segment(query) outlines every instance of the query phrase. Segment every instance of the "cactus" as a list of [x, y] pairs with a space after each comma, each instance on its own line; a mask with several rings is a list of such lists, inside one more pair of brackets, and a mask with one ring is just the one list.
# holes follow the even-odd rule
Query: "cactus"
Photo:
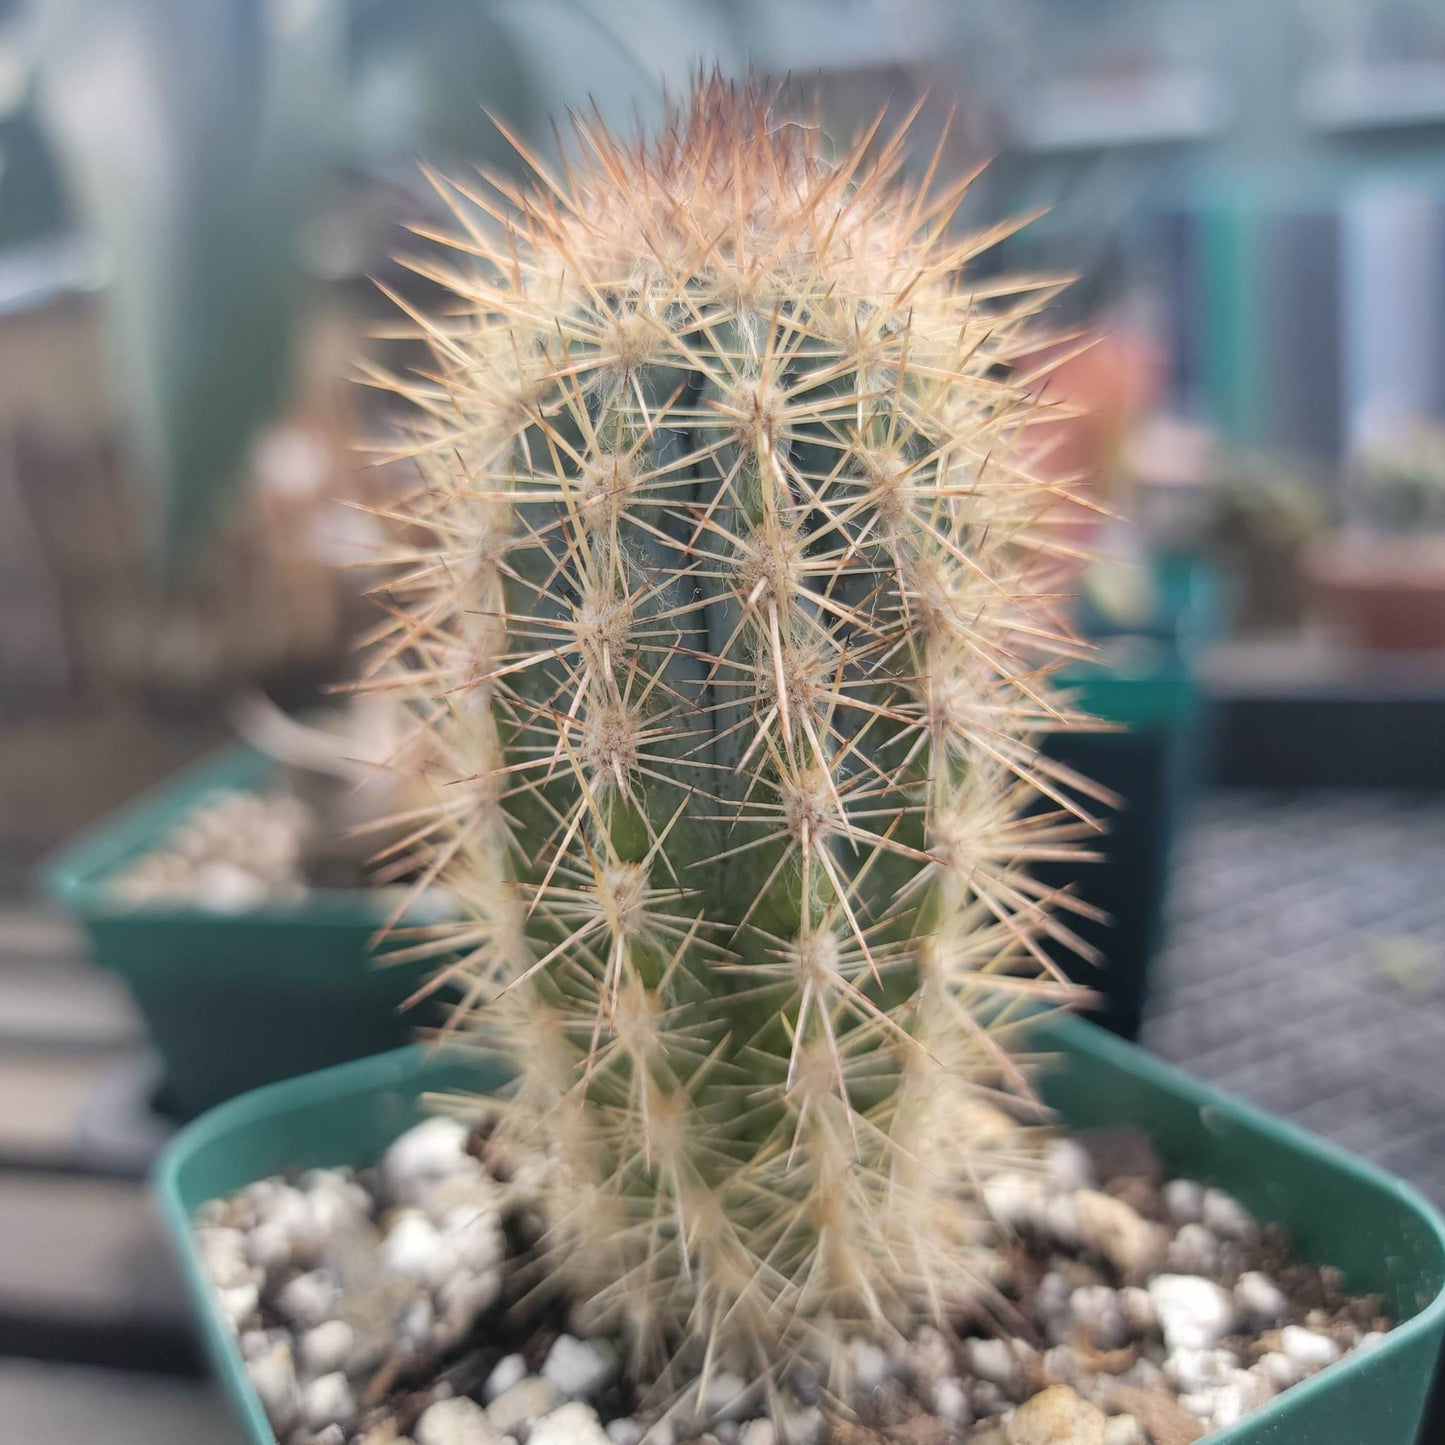
[[464, 921], [414, 950], [447, 956], [436, 981], [457, 987], [456, 1027], [504, 1051], [518, 1070], [498, 1136], [546, 1146], [550, 1264], [593, 1318], [630, 1341], [634, 1378], [666, 1380], [724, 1364], [766, 1376], [801, 1354], [847, 1371], [839, 1340], [949, 1317], [987, 1290], [989, 1230], [978, 1181], [1020, 1150], [1017, 1136], [986, 1127], [989, 1099], [1025, 1081], [1007, 1045], [1028, 1006], [1070, 997], [1045, 944], [1078, 942], [1027, 868], [1032, 860], [1075, 856], [1091, 824], [1078, 799], [1083, 784], [1037, 754], [1038, 734], [1074, 722], [1050, 691], [1049, 672], [1075, 648], [1056, 618], [1057, 486], [1030, 473], [1028, 428], [1040, 413], [1034, 320], [1059, 283], [1049, 277], [973, 286], [963, 268], [998, 236], [948, 238], [960, 187], [911, 189], [897, 180], [906, 132], [829, 155], [816, 129], [778, 116], [764, 91], [704, 82], [656, 141], [627, 144], [582, 118], [564, 170], [497, 194], [437, 181], [460, 226], [442, 260], [418, 263], [455, 298], [436, 318], [412, 312], [433, 353], [427, 374], [389, 381], [418, 407], [420, 487], [403, 514], [424, 539], [388, 586], [380, 685], [403, 689], [428, 736], [436, 804], [413, 819], [424, 884], [441, 877], [459, 897]]

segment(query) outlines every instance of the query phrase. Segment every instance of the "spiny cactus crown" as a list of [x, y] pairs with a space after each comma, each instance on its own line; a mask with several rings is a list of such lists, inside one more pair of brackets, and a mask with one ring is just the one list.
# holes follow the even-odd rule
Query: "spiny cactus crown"
[[428, 539], [393, 585], [383, 659], [429, 730], [437, 806], [417, 816], [415, 842], [462, 902], [465, 922], [432, 943], [461, 994], [457, 1023], [501, 1045], [519, 1073], [500, 1127], [552, 1151], [546, 1206], [559, 1267], [601, 1320], [626, 1333], [644, 1378], [690, 1347], [762, 1371], [853, 1331], [886, 1332], [978, 1297], [985, 1218], [975, 1188], [999, 1144], [970, 1127], [971, 1105], [1018, 1074], [1001, 1039], [1029, 1002], [1064, 995], [1043, 941], [1073, 941], [1026, 865], [1069, 853], [1089, 823], [1069, 800], [1078, 784], [1035, 752], [1037, 734], [1066, 720], [1047, 690], [1048, 659], [1070, 649], [1047, 596], [1054, 488], [1030, 473], [1021, 437], [1038, 410], [1031, 321], [1055, 282], [968, 285], [962, 268], [993, 239], [945, 240], [962, 188], [936, 196], [897, 182], [903, 139], [869, 136], [831, 160], [816, 128], [780, 120], [760, 90], [706, 83], [654, 143], [623, 145], [596, 122], [577, 121], [573, 161], [526, 191], [443, 188], [462, 227], [450, 260], [427, 267], [456, 297], [446, 316], [418, 317], [435, 359], [430, 374], [396, 383], [421, 409], [423, 486], [406, 513]]

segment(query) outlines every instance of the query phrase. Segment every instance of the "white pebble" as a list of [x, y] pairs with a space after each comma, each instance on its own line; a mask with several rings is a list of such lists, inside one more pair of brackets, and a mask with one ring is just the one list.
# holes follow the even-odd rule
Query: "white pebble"
[[712, 1374], [702, 1397], [700, 1414], [712, 1421], [732, 1420], [740, 1421], [751, 1411], [760, 1389], [731, 1371], [721, 1370]]
[[1252, 1368], [1254, 1372], [1270, 1384], [1275, 1392], [1281, 1391], [1297, 1383], [1301, 1376], [1299, 1368], [1288, 1356], [1279, 1351], [1270, 1351], [1261, 1356]]
[[193, 899], [198, 908], [215, 913], [234, 914], [258, 907], [268, 900], [267, 884], [254, 874], [233, 864], [221, 861], [206, 861], [196, 867], [193, 880]]
[[434, 1288], [442, 1283], [458, 1265], [455, 1250], [425, 1215], [415, 1210], [406, 1210], [399, 1213], [392, 1222], [382, 1245], [382, 1255], [385, 1266], [391, 1272]]
[[776, 1445], [777, 1439], [776, 1427], [770, 1418], [758, 1418], [744, 1422], [738, 1430], [738, 1445]]
[[1118, 1292], [1117, 1300], [1121, 1315], [1132, 1333], [1138, 1336], [1148, 1336], [1157, 1326], [1157, 1317], [1153, 1303], [1146, 1289], [1136, 1286], [1126, 1286]]
[[1035, 1227], [1062, 1246], [1070, 1248], [1078, 1245], [1082, 1239], [1078, 1203], [1079, 1198], [1089, 1191], [1080, 1191], [1074, 1194], [1063, 1195], [1057, 1194], [1046, 1196], [1035, 1209]]
[[1083, 1329], [1096, 1349], [1111, 1350], [1126, 1343], [1129, 1332], [1120, 1308], [1116, 1291], [1105, 1285], [1080, 1286], [1071, 1292], [1069, 1303], [1070, 1314], [1076, 1325]]
[[1210, 1275], [1217, 1272], [1220, 1256], [1219, 1241], [1211, 1231], [1201, 1224], [1191, 1223], [1182, 1226], [1167, 1248], [1166, 1261], [1168, 1268], [1175, 1273]]
[[1233, 1302], [1221, 1287], [1211, 1280], [1192, 1275], [1163, 1274], [1149, 1282], [1148, 1291], [1158, 1317], [1166, 1346], [1171, 1352], [1180, 1349], [1210, 1349], [1230, 1330], [1235, 1314]]
[[[528, 1436], [528, 1445], [611, 1445], [592, 1407], [580, 1402], [571, 1402], [563, 1405], [534, 1422]], [[427, 1445], [426, 1441], [417, 1445]]]
[[636, 1420], [629, 1417], [621, 1417], [610, 1422], [605, 1426], [605, 1431], [612, 1445], [639, 1445], [643, 1435], [643, 1428]]
[[196, 1231], [197, 1243], [211, 1283], [219, 1289], [229, 1289], [260, 1282], [252, 1263], [247, 1257], [246, 1236], [239, 1230], [227, 1227], [203, 1227]]
[[954, 1372], [954, 1354], [940, 1331], [931, 1326], [923, 1326], [909, 1343], [905, 1359], [905, 1370], [910, 1380], [921, 1390], [927, 1390], [938, 1380]]
[[435, 1311], [431, 1298], [425, 1294], [413, 1301], [404, 1311], [399, 1322], [398, 1329], [404, 1341], [414, 1349], [422, 1349], [432, 1334], [435, 1317]]
[[887, 1353], [876, 1344], [860, 1336], [853, 1336], [848, 1345], [853, 1390], [862, 1394], [870, 1394], [884, 1384], [891, 1374]]
[[1002, 1389], [996, 1384], [990, 1381], [975, 1379], [971, 1387], [971, 1403], [976, 1414], [981, 1415], [997, 1414], [1010, 1408], [1012, 1402]]
[[1181, 1394], [1177, 1398], [1177, 1402], [1181, 1409], [1207, 1425], [1212, 1421], [1216, 1398], [1211, 1390], [1206, 1392]]
[[1340, 1348], [1330, 1337], [1292, 1324], [1281, 1331], [1280, 1339], [1282, 1352], [1303, 1372], [1308, 1373], [1325, 1367], [1340, 1358]]
[[965, 1344], [969, 1366], [978, 1377], [1007, 1389], [1011, 1388], [1017, 1377], [1016, 1360], [1007, 1342], [1001, 1339], [971, 1339]]
[[299, 1342], [299, 1351], [302, 1365], [308, 1374], [319, 1375], [345, 1369], [355, 1343], [353, 1328], [343, 1320], [336, 1319], [323, 1322], [302, 1335]]
[[418, 1420], [414, 1433], [415, 1445], [493, 1445], [498, 1438], [487, 1414], [471, 1398], [455, 1397], [437, 1401], [426, 1408]]
[[503, 1357], [494, 1368], [484, 1386], [484, 1397], [489, 1404], [505, 1392], [526, 1378], [527, 1370], [524, 1358], [519, 1352]]
[[994, 1218], [1011, 1229], [1020, 1230], [1033, 1225], [1044, 1198], [1044, 1183], [1039, 1177], [1008, 1171], [1003, 1171], [993, 1175], [984, 1182], [982, 1190], [985, 1204]]
[[290, 1347], [283, 1341], [278, 1341], [246, 1363], [247, 1375], [269, 1419], [279, 1434], [294, 1422], [300, 1409], [300, 1394]]
[[370, 1216], [370, 1200], [366, 1191], [337, 1171], [315, 1170], [304, 1177], [305, 1197], [311, 1217], [312, 1228], [321, 1241], [361, 1223]]
[[933, 1411], [938, 1417], [959, 1428], [966, 1428], [971, 1421], [971, 1412], [968, 1395], [961, 1381], [954, 1377], [948, 1377], [936, 1383], [932, 1396]]
[[502, 1285], [500, 1270], [481, 1275], [458, 1272], [448, 1276], [435, 1293], [441, 1316], [434, 1330], [436, 1343], [446, 1346], [460, 1342], [476, 1320], [500, 1296]]
[[1166, 1358], [1163, 1368], [1165, 1375], [1180, 1393], [1196, 1393], [1214, 1388], [1227, 1381], [1238, 1368], [1239, 1362], [1236, 1356], [1228, 1351], [1217, 1349], [1176, 1349]]
[[307, 1384], [302, 1391], [301, 1408], [306, 1423], [314, 1430], [319, 1430], [332, 1423], [346, 1423], [355, 1416], [356, 1404], [345, 1375], [339, 1371], [320, 1376]]
[[1044, 1151], [1044, 1162], [1047, 1175], [1058, 1190], [1067, 1193], [1094, 1187], [1095, 1180], [1092, 1162], [1086, 1149], [1074, 1139], [1065, 1137], [1052, 1140]]
[[1124, 1414], [1108, 1418], [1105, 1423], [1103, 1439], [1104, 1445], [1150, 1445], [1150, 1438], [1137, 1418], [1131, 1415]]
[[1374, 1349], [1383, 1344], [1387, 1335], [1381, 1331], [1370, 1331], [1363, 1334], [1354, 1347], [1356, 1352], [1363, 1352]]
[[542, 1418], [555, 1409], [560, 1402], [560, 1396], [554, 1383], [539, 1376], [528, 1376], [503, 1392], [488, 1404], [486, 1414], [494, 1430], [502, 1434], [516, 1434], [529, 1422]]
[[1235, 1370], [1227, 1380], [1216, 1386], [1213, 1392], [1213, 1407], [1209, 1422], [1214, 1429], [1224, 1429], [1236, 1423], [1248, 1413], [1267, 1401], [1273, 1392], [1264, 1381], [1241, 1370]]
[[477, 1273], [489, 1272], [501, 1264], [506, 1254], [506, 1242], [499, 1214], [494, 1207], [473, 1204], [453, 1207], [444, 1214], [441, 1223], [442, 1236], [465, 1266]]
[[1062, 1321], [1067, 1314], [1071, 1289], [1065, 1277], [1056, 1270], [1049, 1270], [1041, 1277], [1036, 1293], [1036, 1301], [1039, 1308], [1046, 1318]]
[[292, 1257], [292, 1244], [290, 1232], [281, 1222], [273, 1220], [263, 1220], [254, 1227], [247, 1236], [246, 1247], [247, 1258], [255, 1265], [267, 1271], [279, 1270], [289, 1263]]
[[1045, 1378], [1055, 1382], [1071, 1384], [1077, 1384], [1082, 1372], [1081, 1363], [1077, 1351], [1067, 1344], [1059, 1344], [1045, 1351], [1042, 1357], [1042, 1365]]
[[268, 1350], [276, 1340], [286, 1338], [280, 1331], [274, 1334], [261, 1329], [242, 1330], [238, 1338], [238, 1346], [243, 1359], [248, 1360], [255, 1359]]
[[215, 1290], [215, 1295], [220, 1313], [234, 1331], [238, 1331], [247, 1319], [254, 1315], [259, 1305], [259, 1289], [255, 1283], [246, 1283], [229, 1288]]
[[1191, 1179], [1181, 1178], [1168, 1181], [1163, 1187], [1163, 1199], [1170, 1218], [1177, 1226], [1202, 1222], [1205, 1190], [1203, 1184]]
[[465, 1172], [443, 1176], [426, 1184], [417, 1203], [438, 1225], [442, 1225], [447, 1215], [456, 1209], [495, 1216], [503, 1206], [510, 1191], [504, 1189], [489, 1174]]
[[576, 1399], [594, 1395], [608, 1385], [616, 1375], [619, 1363], [615, 1349], [607, 1341], [595, 1340], [582, 1341], [564, 1333], [554, 1341], [541, 1370], [542, 1375], [553, 1382], [564, 1399]]
[[425, 1120], [399, 1136], [387, 1150], [382, 1159], [382, 1174], [392, 1198], [400, 1203], [419, 1203], [429, 1186], [450, 1175], [459, 1174], [480, 1175], [483, 1171], [480, 1162], [466, 1152], [469, 1130], [457, 1120], [439, 1116]]
[[1288, 1312], [1288, 1301], [1282, 1290], [1263, 1272], [1249, 1271], [1241, 1274], [1234, 1288], [1235, 1300], [1241, 1310], [1255, 1326], [1270, 1327], [1278, 1324]]
[[1205, 1190], [1202, 1206], [1202, 1221], [1216, 1236], [1237, 1241], [1247, 1240], [1257, 1233], [1257, 1225], [1252, 1215], [1232, 1196], [1216, 1188]]
[[1126, 1279], [1141, 1278], [1158, 1263], [1164, 1252], [1165, 1232], [1157, 1225], [1143, 1218], [1130, 1206], [1121, 1199], [1093, 1190], [1081, 1190], [1071, 1196], [1076, 1216], [1079, 1240], [1085, 1247], [1104, 1258]]
[[301, 1328], [309, 1328], [321, 1324], [331, 1316], [338, 1293], [335, 1281], [324, 1271], [314, 1270], [294, 1277], [278, 1293], [276, 1299], [277, 1307], [292, 1324]]
[[822, 1410], [816, 1407], [807, 1407], [786, 1413], [783, 1420], [783, 1435], [788, 1445], [817, 1445], [823, 1436], [826, 1422]]

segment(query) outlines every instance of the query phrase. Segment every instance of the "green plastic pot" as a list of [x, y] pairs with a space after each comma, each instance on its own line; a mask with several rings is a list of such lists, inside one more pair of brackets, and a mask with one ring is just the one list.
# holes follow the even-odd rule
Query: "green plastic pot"
[[110, 880], [129, 862], [160, 844], [214, 791], [260, 791], [274, 774], [274, 763], [251, 749], [237, 748], [209, 758], [108, 818], [47, 862], [41, 874], [49, 891], [80, 920], [90, 937], [96, 962], [122, 977], [137, 1005], [164, 1068], [156, 1107], [183, 1120], [251, 1088], [395, 1048], [413, 1038], [417, 1027], [430, 1021], [423, 1010], [403, 1014], [400, 1007], [425, 976], [423, 964], [389, 965], [371, 948], [389, 902], [363, 890], [314, 890], [302, 901], [224, 914], [186, 906], [134, 908], [116, 902]]
[[1071, 891], [1106, 916], [1103, 920], [1071, 917], [1069, 926], [1103, 957], [1099, 967], [1060, 946], [1053, 950], [1056, 963], [1071, 979], [1092, 989], [1098, 1000], [1088, 1017], [1128, 1039], [1138, 1035], [1147, 997], [1150, 966], [1162, 940], [1165, 897], [1174, 847], [1198, 784], [1206, 715], [1191, 661], [1177, 647], [1156, 638], [1119, 636], [1101, 644], [1101, 662], [1071, 669], [1060, 681], [1073, 692], [1078, 709], [1113, 726], [1111, 731], [1054, 734], [1044, 739], [1045, 754], [1117, 794], [1123, 801], [1119, 809], [1090, 805], [1107, 830], [1095, 845], [1103, 860], [1084, 866], [1047, 862], [1034, 870], [1042, 884]]
[[[1188, 1078], [1134, 1047], [1079, 1019], [1055, 1018], [1040, 1025], [1036, 1042], [1057, 1055], [1057, 1065], [1044, 1080], [1044, 1095], [1073, 1128], [1134, 1124], [1150, 1133], [1172, 1170], [1226, 1187], [1262, 1219], [1285, 1225], [1302, 1257], [1339, 1266], [1350, 1290], [1381, 1293], [1399, 1323], [1376, 1349], [1347, 1359], [1285, 1393], [1244, 1421], [1211, 1437], [1212, 1445], [1414, 1445], [1445, 1328], [1445, 1223], [1417, 1193], [1350, 1155]], [[423, 1116], [422, 1093], [460, 1087], [486, 1091], [506, 1077], [499, 1063], [431, 1053], [415, 1047], [268, 1087], [222, 1106], [184, 1129], [171, 1143], [157, 1170], [158, 1191], [215, 1368], [254, 1445], [273, 1445], [274, 1437], [249, 1383], [235, 1342], [214, 1307], [194, 1238], [191, 1220], [201, 1204], [271, 1174], [309, 1167], [372, 1164], [399, 1133]]]

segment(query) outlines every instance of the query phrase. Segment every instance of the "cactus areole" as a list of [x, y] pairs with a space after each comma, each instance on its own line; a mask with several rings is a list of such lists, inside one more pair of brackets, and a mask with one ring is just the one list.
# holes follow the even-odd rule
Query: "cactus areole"
[[456, 1021], [516, 1064], [500, 1135], [545, 1148], [549, 1269], [629, 1346], [639, 1381], [722, 1365], [765, 1377], [800, 1356], [846, 1371], [841, 1341], [859, 1332], [880, 1339], [986, 1299], [988, 1224], [977, 1182], [1020, 1145], [985, 1102], [1023, 1077], [1006, 1044], [1027, 1005], [1068, 995], [1045, 946], [1074, 939], [1028, 864], [1075, 853], [1091, 823], [1073, 800], [1082, 784], [1038, 756], [1038, 735], [1074, 723], [1050, 694], [1049, 671], [1073, 647], [1055, 617], [1058, 489], [1030, 469], [1029, 425], [1041, 416], [1035, 319], [1059, 283], [1048, 277], [973, 284], [966, 266], [1001, 234], [959, 240], [949, 224], [964, 190], [899, 180], [906, 141], [872, 132], [839, 153], [759, 89], [709, 82], [671, 116], [659, 139], [623, 144], [598, 123], [577, 120], [568, 164], [518, 190], [442, 185], [460, 226], [442, 260], [423, 263], [454, 299], [418, 323], [433, 353], [426, 372], [391, 380], [418, 408], [420, 487], [405, 511], [420, 544], [388, 585], [378, 684], [401, 690], [426, 732], [435, 807], [414, 817], [418, 855], [459, 897], [465, 921], [428, 941], [458, 999]]

